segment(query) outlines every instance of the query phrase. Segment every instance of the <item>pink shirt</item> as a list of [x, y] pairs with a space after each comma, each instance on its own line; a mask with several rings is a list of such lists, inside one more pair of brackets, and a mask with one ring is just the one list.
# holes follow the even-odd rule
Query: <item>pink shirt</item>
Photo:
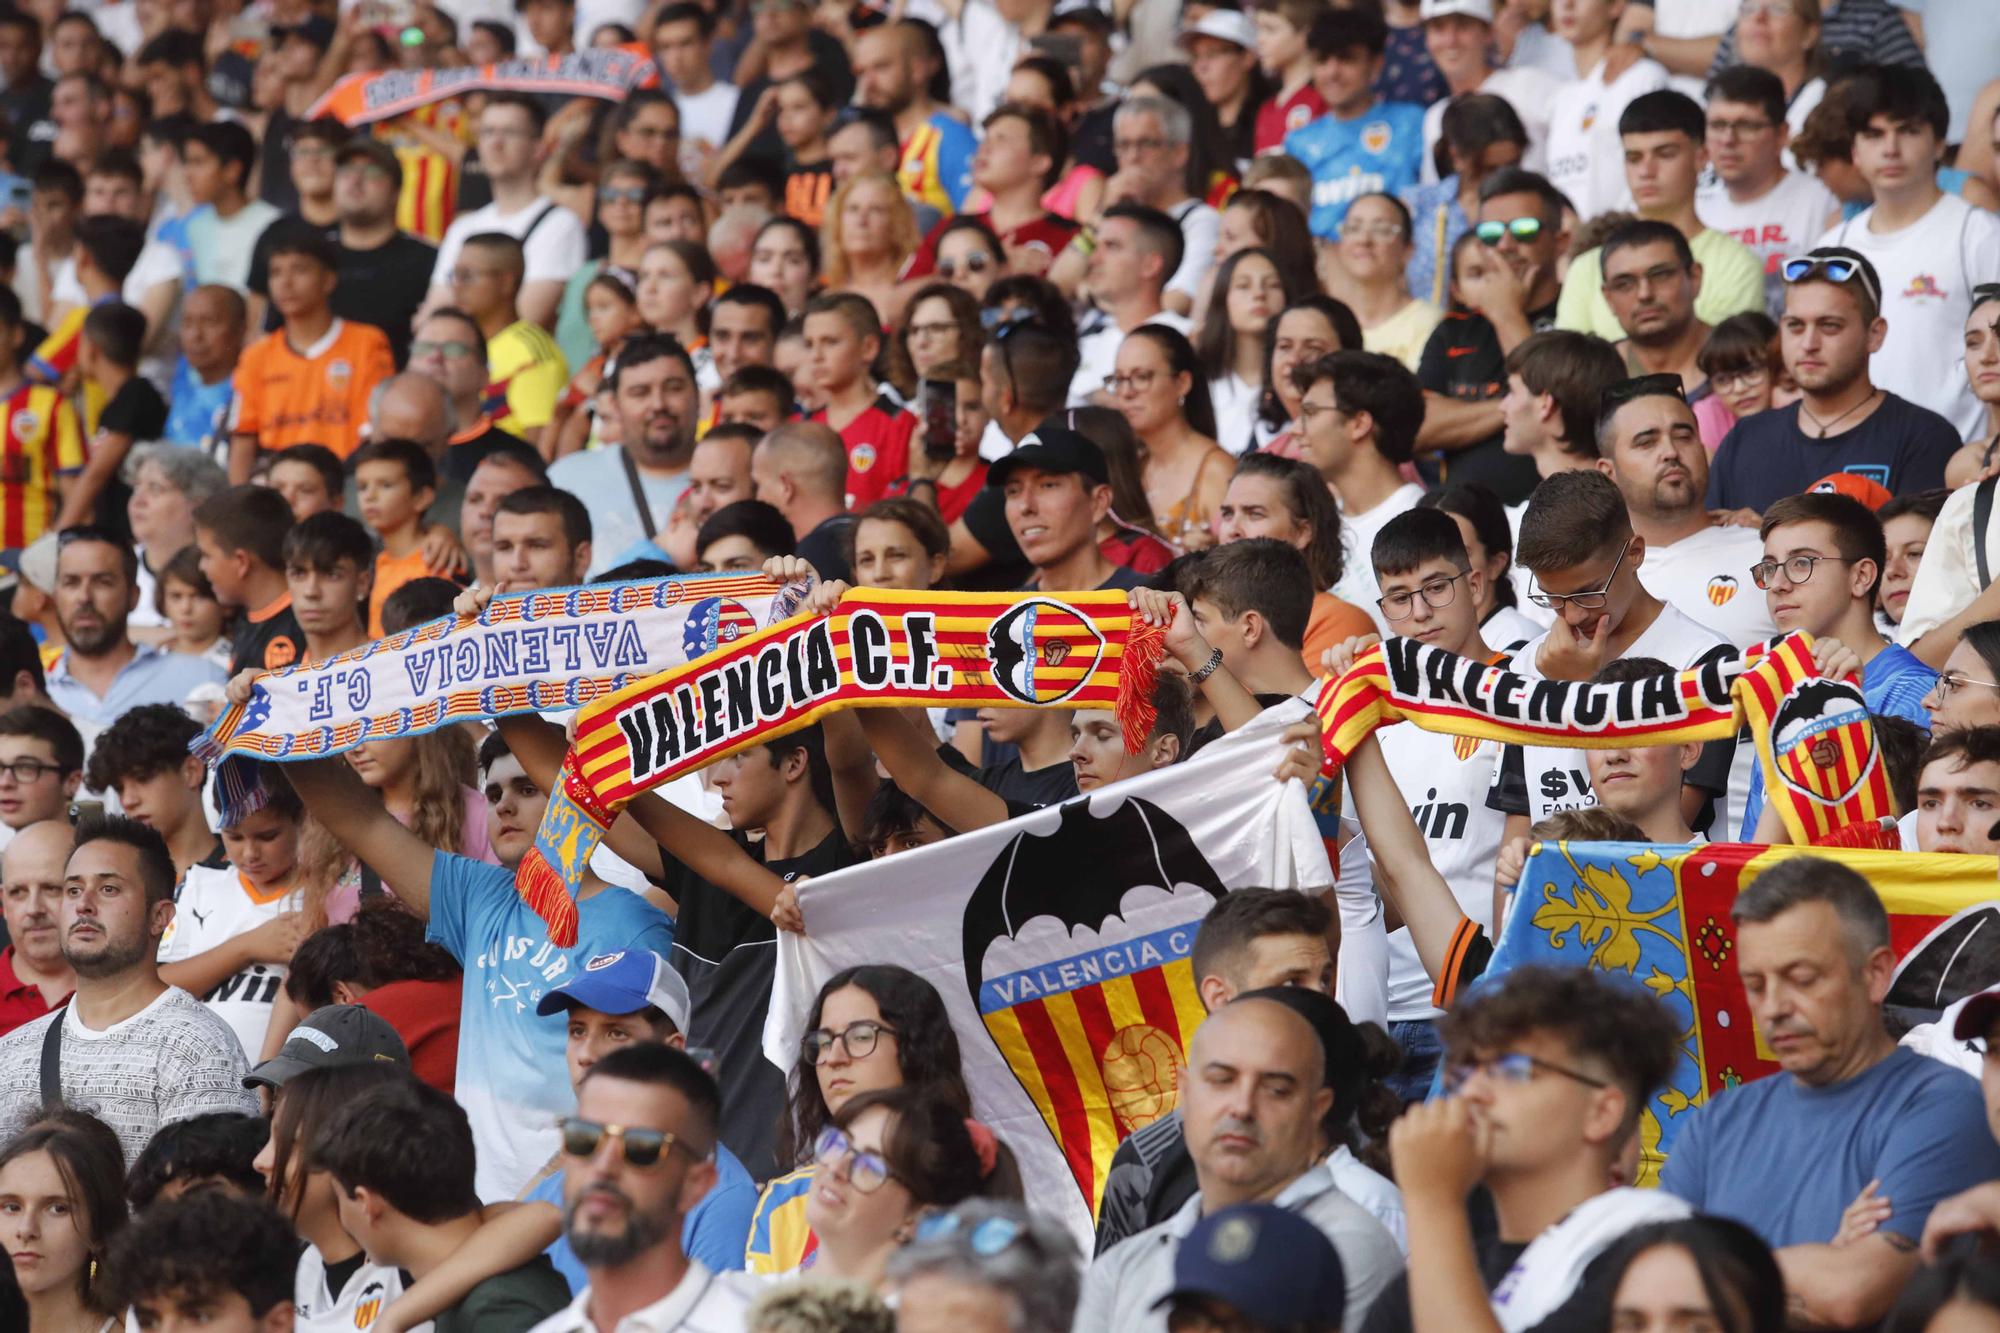
[[[471, 859], [499, 865], [488, 838], [489, 808], [482, 793], [470, 787], [462, 787], [461, 791], [465, 804], [464, 827], [459, 847], [453, 850]], [[338, 924], [351, 921], [359, 908], [362, 878], [358, 866], [349, 869], [328, 896], [326, 907], [329, 923]]]

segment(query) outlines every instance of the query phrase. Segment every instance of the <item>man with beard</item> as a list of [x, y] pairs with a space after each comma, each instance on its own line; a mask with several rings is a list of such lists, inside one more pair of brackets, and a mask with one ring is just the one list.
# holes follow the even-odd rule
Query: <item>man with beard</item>
[[65, 866], [73, 845], [72, 829], [65, 820], [47, 818], [16, 833], [0, 856], [0, 901], [10, 942], [0, 953], [0, 1035], [44, 1015], [67, 999], [76, 986], [76, 976], [62, 953], [59, 926]]
[[47, 674], [48, 695], [75, 723], [87, 742], [133, 706], [152, 703], [180, 704], [199, 685], [224, 683], [224, 671], [206, 659], [165, 651], [151, 644], [134, 644], [128, 633], [128, 618], [138, 604], [137, 555], [132, 547], [95, 528], [75, 527], [64, 532], [57, 555], [56, 613], [64, 635], [66, 649]]
[[115, 816], [88, 818], [76, 827], [76, 847], [66, 866], [59, 920], [62, 956], [77, 976], [74, 1000], [61, 1011], [18, 1028], [0, 1041], [0, 1118], [17, 1124], [45, 1101], [44, 1088], [53, 1087], [66, 1105], [98, 1116], [118, 1135], [128, 1167], [162, 1124], [212, 1112], [258, 1113], [257, 1097], [241, 1085], [248, 1063], [230, 1027], [197, 998], [160, 980], [155, 957], [174, 916], [175, 868], [161, 834], [133, 820]]
[[1858, 251], [1840, 246], [1823, 246], [1784, 263], [1785, 307], [1779, 322], [1782, 361], [1802, 392], [1800, 402], [1741, 419], [1718, 446], [1712, 464], [1707, 499], [1709, 509], [1748, 509], [1760, 514], [1776, 499], [1801, 492], [1836, 471], [1857, 473], [1897, 495], [1944, 487], [1944, 467], [1958, 446], [1958, 431], [1943, 417], [1872, 383], [1869, 358], [1882, 347], [1889, 326], [1882, 316], [1882, 290], [1876, 268]]
[[[1705, 503], [1710, 461], [1677, 374], [1659, 374], [1626, 381], [1619, 392], [1628, 395], [1597, 431], [1598, 468], [1614, 482], [1623, 498], [1634, 533], [1645, 540], [1645, 554], [1639, 566], [1640, 583], [1651, 594], [1742, 648], [1772, 638], [1776, 627], [1763, 600], [1747, 587], [1747, 571], [1762, 558], [1762, 549], [1752, 529], [1711, 525]], [[1632, 250], [1613, 256], [1614, 268]]]
[[427, 292], [428, 279], [435, 266], [437, 248], [397, 228], [397, 209], [404, 173], [395, 151], [384, 141], [364, 135], [343, 144], [335, 154], [333, 199], [338, 225], [339, 282], [332, 302], [336, 315], [380, 327], [388, 337], [398, 367], [409, 360], [412, 321]]
[[1615, 344], [1632, 375], [1675, 373], [1687, 385], [1695, 386], [1690, 395], [1697, 400], [1710, 392], [1696, 360], [1710, 328], [1695, 316], [1695, 303], [1702, 288], [1703, 272], [1681, 232], [1665, 222], [1642, 220], [1622, 225], [1611, 233], [1601, 251], [1603, 268], [1602, 293], [1626, 337]]
[[703, 1263], [686, 1255], [681, 1239], [684, 1221], [714, 1184], [718, 1172], [713, 1160], [722, 1101], [714, 1080], [685, 1052], [663, 1044], [638, 1044], [612, 1051], [583, 1075], [575, 1114], [562, 1120], [566, 1235], [590, 1280], [571, 1306], [537, 1325], [533, 1333], [593, 1333], [627, 1327], [700, 1332], [741, 1328], [751, 1297], [743, 1288], [724, 1283]]
[[671, 336], [645, 335], [627, 340], [606, 383], [612, 392], [619, 444], [567, 455], [549, 469], [549, 483], [581, 498], [590, 514], [593, 545], [592, 576], [636, 558], [661, 558], [657, 540], [664, 533], [676, 503], [689, 484], [688, 469], [695, 441], [698, 401], [695, 371], [687, 351]]
[[971, 166], [978, 136], [928, 97], [918, 69], [925, 49], [914, 27], [900, 22], [864, 30], [855, 41], [853, 67], [856, 80], [855, 104], [887, 112], [894, 120], [901, 145], [896, 173], [899, 185], [910, 198], [951, 214], [959, 209], [971, 187]]

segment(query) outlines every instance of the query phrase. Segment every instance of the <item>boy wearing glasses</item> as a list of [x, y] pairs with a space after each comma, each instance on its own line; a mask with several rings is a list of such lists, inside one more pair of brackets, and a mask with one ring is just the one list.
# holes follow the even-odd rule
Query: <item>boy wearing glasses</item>
[[24, 705], [0, 713], [0, 847], [17, 833], [40, 821], [61, 819], [83, 780], [85, 750], [79, 732], [60, 711], [33, 705]]

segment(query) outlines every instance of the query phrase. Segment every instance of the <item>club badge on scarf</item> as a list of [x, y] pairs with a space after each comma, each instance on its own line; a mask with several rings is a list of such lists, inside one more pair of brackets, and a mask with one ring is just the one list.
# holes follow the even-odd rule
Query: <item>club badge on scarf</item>
[[578, 712], [574, 739], [530, 853], [517, 871], [517, 886], [527, 904], [547, 922], [553, 942], [566, 947], [575, 938], [577, 890], [592, 851], [626, 803], [673, 778], [808, 725], [830, 711], [859, 707], [915, 706], [1092, 708], [1116, 711], [1128, 751], [1136, 753], [1153, 726], [1152, 691], [1164, 644], [1160, 631], [1134, 619], [1124, 592], [963, 594], [857, 588], [846, 593], [829, 616], [800, 615], [599, 700]]
[[1849, 825], [1874, 821], [1896, 812], [1858, 681], [1818, 676], [1809, 635], [1799, 632], [1732, 657], [1718, 655], [1687, 671], [1610, 684], [1543, 680], [1400, 638], [1368, 649], [1343, 676], [1323, 680], [1315, 707], [1321, 718], [1327, 772], [1333, 771], [1375, 728], [1404, 720], [1432, 732], [1531, 745], [1595, 748], [1718, 740], [1734, 736], [1743, 725], [1751, 728], [1769, 790], [1794, 842], [1819, 843]]
[[648, 49], [641, 43], [562, 54], [514, 58], [480, 66], [395, 70], [342, 76], [306, 113], [307, 120], [330, 116], [353, 128], [388, 120], [433, 103], [476, 92], [506, 91], [623, 101], [633, 89], [658, 87], [660, 75]]

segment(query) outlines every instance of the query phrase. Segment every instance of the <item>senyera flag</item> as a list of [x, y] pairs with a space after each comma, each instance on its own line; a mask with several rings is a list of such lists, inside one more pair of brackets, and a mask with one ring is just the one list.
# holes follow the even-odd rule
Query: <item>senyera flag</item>
[[515, 58], [480, 66], [395, 70], [344, 76], [307, 111], [306, 120], [330, 116], [353, 128], [391, 119], [437, 102], [475, 92], [508, 91], [621, 101], [634, 89], [659, 87], [658, 70], [645, 44], [634, 43], [611, 48], [594, 48], [562, 55]]
[[860, 707], [914, 706], [1098, 708], [1117, 713], [1128, 750], [1136, 752], [1153, 726], [1152, 692], [1164, 646], [1162, 632], [1135, 618], [1124, 592], [976, 594], [855, 588], [844, 594], [829, 615], [806, 614], [738, 639], [697, 661], [632, 685], [583, 709], [531, 852], [517, 870], [517, 887], [560, 946], [574, 942], [577, 891], [591, 853], [625, 804], [669, 780], [810, 724], [830, 711]]
[[1778, 1067], [1753, 1023], [1738, 970], [1736, 932], [1729, 910], [1739, 892], [1765, 868], [1789, 857], [1812, 854], [1852, 867], [1873, 885], [1889, 914], [1892, 947], [1900, 960], [1886, 1004], [1908, 1022], [1928, 1021], [1949, 1004], [2000, 982], [2000, 890], [1994, 857], [1843, 848], [1718, 844], [1693, 847], [1614, 843], [1540, 843], [1525, 865], [1506, 926], [1482, 982], [1526, 964], [1586, 966], [1630, 977], [1659, 997], [1683, 1024], [1682, 1050], [1669, 1083], [1642, 1113], [1640, 1183], [1653, 1182], [1689, 1109], [1723, 1089], [1775, 1073]]
[[1279, 709], [1203, 749], [1193, 759], [1011, 821], [810, 881], [798, 893], [807, 934], [779, 936], [777, 976], [765, 1036], [765, 1055], [783, 1069], [794, 1064], [811, 1002], [826, 979], [850, 965], [891, 962], [911, 969], [939, 990], [957, 1035], [975, 1112], [1017, 1154], [1031, 1199], [1069, 1222], [1086, 1248], [1112, 1155], [1126, 1135], [1174, 1109], [1178, 1095], [1176, 1068], [1204, 1014], [1189, 959], [1199, 922], [1224, 894], [1242, 887], [1274, 887], [1329, 893], [1334, 877], [1301, 784], [1276, 782], [1284, 727], [1302, 713]]

